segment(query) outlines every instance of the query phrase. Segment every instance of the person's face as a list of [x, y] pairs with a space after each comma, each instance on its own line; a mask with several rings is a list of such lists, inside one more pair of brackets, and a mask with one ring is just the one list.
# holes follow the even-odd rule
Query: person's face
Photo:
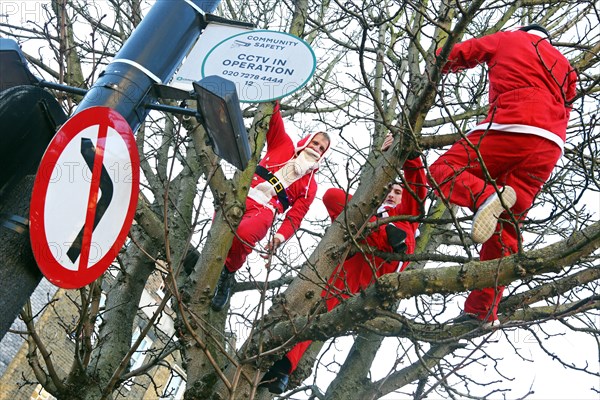
[[402, 188], [401, 186], [397, 184], [393, 184], [390, 191], [386, 196], [384, 200], [383, 205], [388, 206], [395, 206], [399, 204], [401, 200], [402, 194]]
[[307, 146], [317, 152], [319, 155], [323, 155], [329, 144], [329, 142], [325, 136], [320, 133], [318, 133], [312, 138], [310, 142]]

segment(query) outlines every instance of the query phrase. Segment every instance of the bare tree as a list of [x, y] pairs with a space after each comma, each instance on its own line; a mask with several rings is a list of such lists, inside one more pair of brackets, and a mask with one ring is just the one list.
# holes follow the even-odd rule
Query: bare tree
[[[92, 399], [119, 398], [130, 377], [150, 373], [170, 356], [180, 355], [187, 377], [186, 399], [272, 398], [267, 391], [256, 386], [267, 368], [295, 344], [308, 339], [315, 340], [300, 368], [294, 372], [287, 398], [362, 399], [390, 396], [406, 398], [525, 398], [533, 392], [496, 350], [500, 346], [522, 360], [532, 362], [517, 336], [529, 338], [558, 367], [598, 380], [599, 300], [598, 296], [600, 229], [598, 204], [600, 187], [598, 110], [600, 33], [597, 4], [593, 1], [428, 1], [310, 2], [305, 0], [276, 2], [246, 0], [238, 3], [222, 2], [218, 12], [224, 16], [300, 36], [314, 48], [318, 61], [317, 72], [305, 88], [280, 100], [288, 131], [326, 130], [337, 137], [334, 154], [320, 171], [319, 187], [340, 187], [355, 193], [343, 216], [329, 226], [319, 204], [314, 204], [309, 219], [271, 260], [269, 270], [255, 257], [240, 271], [231, 308], [218, 313], [210, 310], [209, 302], [242, 213], [248, 188], [263, 147], [273, 103], [251, 104], [244, 107], [253, 154], [248, 169], [238, 172], [214, 156], [202, 127], [196, 120], [154, 113], [136, 135], [142, 159], [144, 186], [128, 243], [119, 256], [113, 276], [103, 278], [72, 296], [78, 318], [60, 314], [64, 329], [74, 334], [75, 348], [70, 366], [59, 368], [26, 308], [22, 315], [28, 327], [29, 360], [38, 382], [57, 398]], [[370, 252], [359, 240], [375, 226], [368, 222], [409, 154], [420, 151], [426, 166], [487, 113], [486, 69], [450, 76], [440, 74], [445, 56], [435, 57], [435, 51], [462, 40], [533, 22], [547, 26], [556, 45], [575, 67], [579, 80], [563, 158], [542, 190], [521, 229], [523, 238], [518, 255], [482, 262], [466, 233], [472, 214], [451, 206], [432, 195], [423, 203], [418, 248], [414, 255], [385, 255], [392, 258], [413, 261], [407, 271], [386, 275], [327, 314], [319, 296], [335, 266], [355, 251]], [[62, 0], [40, 5], [38, 19], [14, 24], [14, 15], [0, 23], [0, 34], [18, 39], [41, 76], [74, 86], [89, 87], [152, 5], [139, 1], [86, 2]], [[500, 285], [509, 287], [500, 306], [501, 327], [492, 330], [454, 319], [460, 310], [456, 305], [468, 290]], [[139, 307], [145, 287], [157, 273], [164, 280], [166, 297], [147, 313]], [[131, 371], [130, 359], [148, 331], [163, 338], [164, 346], [156, 342], [143, 366]], [[556, 344], [561, 337], [586, 338], [597, 346], [575, 362], [570, 353]], [[176, 314], [176, 338], [162, 334], [158, 328], [170, 301]], [[395, 134], [394, 148], [382, 153], [379, 149], [387, 131]], [[186, 273], [183, 267], [185, 257], [196, 249], [200, 258]], [[328, 340], [339, 337], [349, 350], [345, 359]], [[79, 99], [58, 93], [69, 112]], [[145, 327], [134, 341], [136, 321], [142, 318]], [[576, 393], [598, 395], [598, 385]], [[237, 335], [237, 349], [230, 333]], [[523, 390], [510, 391], [517, 383]]]

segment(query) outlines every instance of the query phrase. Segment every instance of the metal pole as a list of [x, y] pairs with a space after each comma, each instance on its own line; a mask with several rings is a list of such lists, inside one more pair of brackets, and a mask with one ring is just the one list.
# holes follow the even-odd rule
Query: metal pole
[[[85, 95], [75, 112], [94, 106], [105, 106], [117, 110], [128, 122], [135, 133], [152, 108], [147, 104], [157, 102], [152, 87], [155, 83], [165, 83], [171, 78], [175, 70], [189, 51], [205, 26], [203, 13], [214, 11], [221, 0], [158, 0], [93, 86]], [[32, 257], [28, 235], [18, 234], [1, 227], [3, 240], [10, 236], [12, 241], [4, 240], [2, 263], [0, 270], [6, 290], [0, 291], [0, 309], [5, 317], [0, 325], [0, 341], [5, 334], [14, 318], [19, 312], [38, 284], [41, 276]], [[31, 194], [32, 177], [28, 176], [5, 197], [9, 200], [4, 204], [0, 204], [0, 212], [23, 217], [29, 215], [29, 201]]]
[[152, 90], [152, 85], [166, 83], [172, 76], [175, 70], [192, 47], [205, 25], [201, 13], [214, 11], [221, 0], [206, 1], [202, 0], [158, 0], [141, 22], [77, 107], [75, 113], [92, 106], [104, 106], [116, 109], [127, 121], [135, 133], [150, 111], [145, 105], [157, 101]]

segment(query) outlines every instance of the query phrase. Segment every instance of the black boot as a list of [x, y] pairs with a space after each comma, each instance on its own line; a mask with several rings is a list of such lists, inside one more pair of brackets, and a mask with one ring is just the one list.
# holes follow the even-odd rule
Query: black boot
[[289, 377], [291, 366], [290, 362], [287, 357], [283, 357], [282, 359], [274, 363], [264, 376], [262, 378], [259, 387], [264, 387], [268, 389], [270, 393], [276, 394], [280, 394], [286, 391], [289, 381]]
[[217, 283], [213, 297], [211, 301], [211, 308], [216, 311], [221, 311], [230, 299], [232, 287], [235, 282], [235, 272], [229, 272], [226, 267], [223, 267], [218, 283]]
[[386, 227], [386, 231], [387, 237], [388, 242], [396, 254], [397, 253], [402, 254], [406, 252], [407, 246], [405, 242], [407, 235], [405, 231], [399, 228], [390, 222]]

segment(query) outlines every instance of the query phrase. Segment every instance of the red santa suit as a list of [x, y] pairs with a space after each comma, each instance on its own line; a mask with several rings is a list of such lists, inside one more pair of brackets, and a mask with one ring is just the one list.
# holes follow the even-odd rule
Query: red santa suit
[[[328, 312], [336, 307], [341, 301], [360, 291], [365, 289], [381, 276], [388, 273], [405, 270], [409, 262], [405, 260], [399, 268], [399, 261], [387, 261], [372, 254], [358, 253], [347, 259], [341, 264], [337, 266], [329, 280], [328, 286], [320, 295], [325, 299]], [[417, 216], [421, 214], [421, 207], [426, 195], [426, 179], [422, 163], [420, 158], [405, 161], [403, 170], [406, 181], [418, 198], [413, 197], [409, 190], [403, 190], [400, 203], [394, 207], [382, 207], [376, 216], [371, 217], [370, 222], [375, 222], [377, 218], [402, 215], [409, 216]], [[341, 189], [333, 188], [327, 190], [323, 197], [323, 202], [333, 222], [336, 219], [352, 196], [347, 194]], [[369, 234], [364, 242], [372, 249], [390, 253], [394, 251], [388, 242], [385, 223]], [[418, 227], [418, 222], [397, 221], [393, 224], [406, 233], [406, 254], [413, 254], [415, 247], [415, 233]], [[290, 373], [296, 369], [299, 362], [312, 341], [304, 341], [294, 346], [286, 355], [291, 365]]]
[[[576, 74], [566, 58], [559, 52], [539, 30], [500, 32], [477, 39], [470, 39], [453, 47], [443, 68], [444, 73], [457, 71], [484, 63], [488, 66], [489, 86], [489, 109], [487, 118], [473, 129], [465, 139], [458, 141], [431, 166], [430, 171], [442, 194], [454, 204], [476, 210], [490, 196], [495, 193], [494, 187], [485, 180], [482, 164], [499, 187], [510, 186], [515, 190], [517, 197], [516, 204], [510, 209], [518, 221], [523, 220], [535, 197], [551, 173], [563, 150], [570, 111], [569, 101], [576, 95]], [[517, 252], [517, 232], [513, 223], [500, 221], [493, 236], [483, 244], [480, 253], [480, 260], [496, 259]], [[504, 287], [497, 287], [472, 291], [465, 302], [465, 313], [476, 314], [479, 319], [490, 321], [497, 320], [497, 309]], [[500, 217], [510, 220], [506, 213]], [[480, 160], [475, 148], [481, 156]]]
[[315, 197], [317, 189], [317, 183], [313, 176], [318, 167], [318, 163], [330, 146], [320, 155], [308, 152], [312, 150], [306, 148], [317, 133], [305, 137], [295, 145], [285, 130], [280, 111], [279, 103], [277, 103], [270, 121], [266, 139], [267, 150], [259, 165], [263, 167], [278, 178], [279, 182], [283, 184], [289, 207], [283, 204], [275, 192], [273, 185], [258, 175], [254, 175], [246, 202], [246, 209], [238, 228], [225, 262], [225, 266], [229, 272], [234, 272], [241, 268], [247, 257], [257, 243], [265, 237], [273, 223], [276, 213], [281, 214], [285, 213], [285, 217], [275, 236], [282, 242], [288, 239], [299, 228], [302, 221]]

